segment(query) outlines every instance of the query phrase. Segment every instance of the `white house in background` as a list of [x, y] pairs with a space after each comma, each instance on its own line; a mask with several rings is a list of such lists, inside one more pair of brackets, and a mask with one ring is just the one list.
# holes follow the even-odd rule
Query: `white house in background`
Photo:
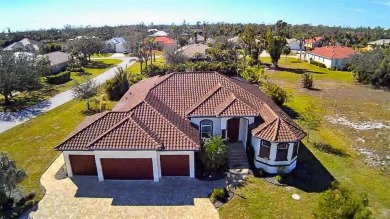
[[120, 37], [117, 37], [110, 39], [105, 42], [106, 48], [107, 51], [109, 52], [124, 53], [122, 52], [126, 51], [126, 40], [124, 38]]
[[310, 62], [312, 60], [322, 63], [328, 68], [333, 68], [344, 69], [349, 60], [352, 55], [358, 54], [358, 52], [349, 47], [341, 46], [327, 46], [323, 47], [316, 47], [315, 49], [306, 52], [306, 57], [305, 59]]
[[390, 39], [382, 39], [378, 40], [367, 43], [367, 50], [372, 50], [376, 48], [380, 48], [386, 45], [390, 46]]
[[195, 40], [195, 37], [191, 37], [189, 40], [189, 43], [192, 44], [200, 43], [204, 43], [205, 39], [202, 35], [198, 34], [197, 35]]
[[296, 38], [292, 38], [290, 39], [286, 39], [286, 40], [288, 44], [288, 45], [292, 51], [298, 51], [302, 50], [303, 52], [304, 48], [304, 42], [303, 42], [301, 47], [299, 44], [299, 40], [295, 39]]
[[35, 52], [39, 50], [39, 47], [43, 45], [41, 42], [33, 40], [27, 39], [29, 38], [25, 38], [17, 42], [15, 42], [8, 46], [3, 49], [5, 51], [13, 51], [18, 50], [31, 52]]
[[[54, 149], [63, 152], [69, 178], [75, 175], [93, 175], [100, 181], [107, 179], [148, 180], [160, 181], [165, 176], [180, 176], [193, 178], [195, 174], [195, 154], [199, 152], [202, 146], [202, 139], [215, 135], [219, 135], [230, 142], [231, 149], [241, 150], [244, 155], [246, 149], [252, 147], [255, 152], [254, 161], [256, 167], [261, 168], [270, 173], [278, 173], [279, 167], [283, 167], [287, 173], [296, 167], [300, 141], [306, 135], [288, 115], [283, 112], [271, 99], [258, 88], [244, 81], [231, 78], [216, 72], [180, 72], [145, 79], [133, 85], [117, 104], [112, 111], [98, 114], [88, 117], [76, 128], [70, 136]], [[230, 159], [234, 159], [234, 155], [230, 154]]]
[[154, 33], [148, 36], [152, 37], [167, 37], [168, 35], [169, 34], [164, 31], [158, 31]]

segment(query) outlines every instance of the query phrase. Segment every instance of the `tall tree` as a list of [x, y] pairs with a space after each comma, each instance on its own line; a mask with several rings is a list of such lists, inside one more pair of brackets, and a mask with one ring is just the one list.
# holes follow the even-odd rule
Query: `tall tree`
[[283, 49], [287, 43], [286, 39], [282, 36], [280, 36], [271, 31], [268, 31], [266, 35], [265, 42], [266, 40], [266, 49], [267, 51], [270, 55], [272, 62], [272, 64], [274, 68], [278, 68], [278, 62], [283, 51]]
[[48, 74], [50, 66], [46, 60], [44, 59], [40, 61], [36, 55], [30, 55], [23, 53], [15, 54], [12, 52], [4, 51], [6, 52], [0, 52], [0, 92], [4, 97], [5, 105], [9, 105], [12, 98], [12, 93], [16, 91], [23, 92], [27, 92], [31, 91], [40, 87], [40, 78], [44, 74]]

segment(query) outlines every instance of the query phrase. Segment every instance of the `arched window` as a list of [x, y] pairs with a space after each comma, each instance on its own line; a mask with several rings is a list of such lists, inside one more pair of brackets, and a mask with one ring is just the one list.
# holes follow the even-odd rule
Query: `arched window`
[[202, 120], [200, 123], [200, 127], [201, 137], [203, 138], [207, 138], [211, 137], [213, 133], [212, 134], [213, 128], [213, 122], [210, 120]]
[[279, 143], [277, 146], [277, 150], [276, 157], [275, 161], [287, 161], [288, 159], [287, 160], [288, 153], [289, 143]]

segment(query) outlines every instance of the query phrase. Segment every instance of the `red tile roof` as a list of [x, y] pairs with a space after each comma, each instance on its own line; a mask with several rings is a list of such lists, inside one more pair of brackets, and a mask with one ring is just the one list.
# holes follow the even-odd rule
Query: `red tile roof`
[[321, 36], [317, 37], [311, 38], [308, 39], [305, 39], [305, 43], [307, 44], [311, 44], [321, 40], [323, 37], [319, 37]]
[[355, 54], [358, 54], [358, 52], [349, 47], [341, 46], [327, 46], [323, 47], [318, 47], [307, 53], [321, 56], [332, 59], [345, 59]]
[[260, 118], [265, 122], [251, 130], [254, 136], [271, 141], [299, 141], [306, 135], [282, 110], [259, 89], [247, 83], [234, 78], [230, 78], [215, 72], [192, 72], [188, 73], [172, 73], [162, 77], [158, 76], [144, 80], [132, 86], [111, 112], [96, 115], [88, 118], [77, 128], [75, 132], [55, 149], [60, 150], [157, 150], [163, 148], [167, 150], [200, 150], [200, 137], [198, 127], [191, 123], [189, 117], [206, 116], [216, 117], [223, 116], [252, 116]]
[[155, 40], [156, 38], [156, 42], [161, 43], [164, 45], [171, 45], [175, 43], [174, 39], [172, 39], [168, 37], [156, 37]]

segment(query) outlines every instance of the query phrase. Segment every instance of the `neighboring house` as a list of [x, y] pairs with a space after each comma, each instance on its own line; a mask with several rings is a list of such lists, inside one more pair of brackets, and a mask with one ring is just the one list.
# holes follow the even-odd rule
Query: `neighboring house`
[[311, 51], [307, 51], [306, 54], [306, 60], [310, 62], [310, 60], [312, 60], [323, 63], [328, 68], [333, 68], [344, 69], [349, 60], [349, 58], [353, 55], [357, 54], [358, 52], [349, 47], [341, 46], [326, 46], [324, 47], [318, 47], [314, 49]]
[[48, 58], [50, 60], [50, 64], [52, 69], [52, 73], [58, 73], [64, 70], [65, 70], [69, 63], [69, 61], [70, 55], [67, 53], [59, 51], [55, 51], [57, 52], [53, 52], [45, 54]]
[[299, 41], [300, 40], [298, 40], [294, 38], [290, 39], [286, 39], [286, 40], [288, 44], [288, 45], [292, 51], [297, 51], [304, 50], [304, 42], [301, 47]]
[[39, 47], [43, 45], [41, 42], [33, 40], [27, 39], [29, 38], [25, 38], [17, 42], [15, 42], [8, 46], [3, 49], [5, 51], [12, 51], [19, 50], [24, 51], [35, 52], [39, 50]]
[[153, 34], [148, 36], [153, 37], [167, 37], [168, 35], [169, 34], [164, 31], [158, 31]]
[[205, 60], [207, 59], [206, 50], [210, 48], [209, 46], [202, 44], [192, 44], [185, 46], [178, 50], [180, 51], [189, 59], [194, 61], [197, 60]]
[[205, 40], [203, 36], [198, 34], [197, 35], [196, 39], [195, 41], [195, 37], [191, 37], [189, 40], [190, 45], [191, 44], [200, 43], [204, 43]]
[[319, 46], [323, 37], [313, 37], [315, 38], [305, 39], [304, 46], [307, 48], [312, 49]]
[[228, 40], [228, 41], [236, 44], [240, 42], [241, 41], [239, 37], [240, 36], [237, 36], [233, 37], [229, 39]]
[[384, 48], [382, 47], [386, 45], [390, 46], [390, 39], [381, 39], [379, 40], [378, 40], [367, 43], [367, 50], [372, 50], [376, 48]]
[[105, 42], [106, 48], [107, 51], [110, 52], [122, 53], [126, 51], [126, 40], [124, 38], [120, 37], [116, 37], [111, 39], [110, 39]]
[[238, 142], [243, 144], [230, 144], [244, 150], [247, 146], [252, 146], [254, 150], [254, 160], [255, 166], [271, 173], [277, 173], [280, 166], [288, 172], [295, 168], [301, 139], [307, 135], [280, 108], [259, 89], [243, 81], [225, 76], [216, 72], [180, 72], [145, 79], [133, 85], [117, 104], [112, 111], [98, 114], [88, 117], [68, 137], [54, 149], [63, 152], [69, 178], [75, 175], [94, 175], [100, 181], [107, 179], [146, 179], [158, 181], [165, 176], [185, 176], [193, 178], [195, 174], [195, 153], [200, 151], [203, 139], [213, 135], [220, 135], [231, 143]]
[[174, 48], [175, 46], [175, 40], [168, 37], [155, 37], [156, 43], [162, 45], [163, 48]]

